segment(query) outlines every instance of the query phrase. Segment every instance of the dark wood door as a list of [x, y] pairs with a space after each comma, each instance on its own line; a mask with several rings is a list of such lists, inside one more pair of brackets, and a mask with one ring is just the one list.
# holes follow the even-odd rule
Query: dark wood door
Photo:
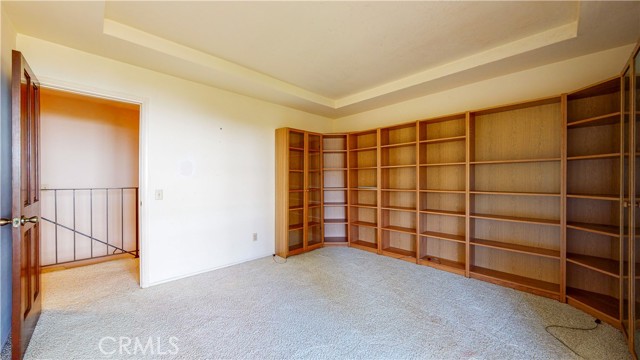
[[13, 214], [12, 305], [12, 358], [16, 360], [22, 358], [33, 333], [41, 311], [40, 225], [38, 221], [40, 217], [40, 99], [40, 85], [21, 53], [14, 50], [12, 66], [12, 188]]

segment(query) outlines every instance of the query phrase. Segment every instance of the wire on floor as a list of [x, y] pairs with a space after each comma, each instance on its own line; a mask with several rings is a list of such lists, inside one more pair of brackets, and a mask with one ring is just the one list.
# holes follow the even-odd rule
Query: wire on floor
[[601, 319], [596, 319], [595, 322], [595, 326], [594, 326], [590, 328], [584, 328], [572, 327], [560, 325], [549, 325], [545, 327], [545, 331], [552, 336], [570, 350], [576, 355], [581, 358], [585, 358], [574, 350], [566, 343], [554, 334], [548, 330], [551, 328], [557, 328], [573, 330], [588, 331], [592, 331], [598, 328], [598, 327], [601, 323]]
[[288, 261], [287, 260], [285, 257], [283, 262], [281, 262], [277, 261], [276, 258], [277, 257], [276, 254], [273, 254], [272, 257], [273, 261], [277, 264], [284, 264]]

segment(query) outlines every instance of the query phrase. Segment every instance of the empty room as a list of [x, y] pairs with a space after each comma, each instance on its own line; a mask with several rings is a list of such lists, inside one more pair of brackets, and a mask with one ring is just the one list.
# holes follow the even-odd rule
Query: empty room
[[640, 1], [0, 1], [0, 359], [637, 359], [640, 352], [640, 173], [640, 38]]

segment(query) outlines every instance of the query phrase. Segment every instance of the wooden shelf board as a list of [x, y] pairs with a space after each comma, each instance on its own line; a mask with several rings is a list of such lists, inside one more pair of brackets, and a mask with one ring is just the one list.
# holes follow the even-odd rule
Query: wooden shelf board
[[346, 237], [325, 237], [324, 240], [325, 244], [347, 244], [348, 242], [348, 238]]
[[309, 228], [321, 225], [321, 222], [311, 221], [307, 223], [307, 227]]
[[304, 151], [304, 148], [296, 147], [289, 147], [289, 150], [292, 151]]
[[409, 142], [397, 143], [381, 145], [380, 147], [383, 148], [405, 147], [410, 146], [414, 146], [416, 145], [416, 141], [411, 141]]
[[540, 280], [494, 270], [471, 265], [470, 271], [471, 273], [471, 277], [506, 286], [513, 287], [517, 289], [531, 289], [541, 291], [544, 293], [558, 295], [560, 291], [560, 286], [557, 284]]
[[464, 194], [467, 192], [464, 190], [447, 190], [427, 189], [421, 189], [420, 192], [431, 193], [439, 193], [458, 194]]
[[348, 151], [346, 150], [329, 150], [323, 149], [323, 153], [345, 153]]
[[308, 208], [310, 209], [311, 208], [315, 208], [324, 206], [321, 204], [323, 203], [315, 203], [313, 204], [309, 204]]
[[326, 207], [343, 207], [347, 206], [347, 203], [331, 202], [325, 202], [324, 205]]
[[339, 172], [343, 171], [347, 171], [349, 169], [347, 168], [324, 168], [321, 170], [326, 171], [334, 171], [336, 172], [341, 171]]
[[442, 210], [434, 209], [421, 209], [420, 212], [423, 213], [441, 215], [459, 217], [465, 217], [465, 212], [455, 211]]
[[615, 226], [607, 225], [595, 224], [576, 222], [567, 222], [567, 228], [575, 229], [593, 233], [615, 237], [620, 237], [620, 233], [619, 227]]
[[437, 143], [446, 142], [461, 141], [466, 140], [466, 136], [464, 135], [460, 135], [462, 136], [457, 136], [447, 137], [432, 139], [425, 140], [421, 140], [420, 143]]
[[610, 318], [609, 320], [619, 321], [619, 300], [611, 296], [571, 287], [567, 287], [567, 298], [579, 302], [585, 306], [605, 315]]
[[482, 239], [472, 238], [470, 241], [471, 245], [484, 247], [513, 252], [521, 253], [530, 255], [539, 256], [557, 259], [560, 259], [560, 252], [556, 250], [547, 249], [534, 247], [502, 242]]
[[369, 147], [357, 148], [349, 149], [349, 151], [354, 152], [364, 151], [368, 151], [377, 150], [377, 146], [371, 146], [373, 147]]
[[302, 173], [305, 171], [303, 170], [293, 169], [289, 169], [289, 172], [292, 173]]
[[289, 211], [302, 210], [304, 209], [304, 206], [302, 205], [298, 205], [300, 206], [291, 206], [289, 207]]
[[555, 226], [560, 226], [560, 220], [554, 220], [542, 219], [519, 217], [498, 215], [486, 214], [471, 213], [470, 217], [472, 218], [481, 219], [511, 222], [527, 223], [544, 225]]
[[386, 210], [402, 211], [409, 212], [415, 212], [417, 208], [413, 207], [408, 207], [390, 206], [382, 206], [381, 209]]
[[419, 259], [420, 264], [436, 268], [442, 270], [452, 272], [457, 274], [464, 275], [465, 273], [465, 263], [427, 255]]
[[370, 208], [377, 209], [377, 205], [365, 204], [357, 204], [353, 203], [349, 205], [351, 206], [350, 207], [366, 208]]
[[384, 188], [380, 190], [382, 191], [389, 192], [416, 192], [416, 190], [414, 189], [398, 189]]
[[386, 247], [388, 248], [383, 248], [383, 254], [387, 255], [387, 253], [393, 253], [388, 255], [395, 257], [408, 257], [413, 258], [414, 262], [416, 258], [416, 252], [414, 251], [399, 248], [391, 247]]
[[464, 235], [456, 235], [452, 234], [444, 233], [429, 231], [425, 231], [421, 233], [420, 232], [420, 236], [438, 239], [443, 240], [452, 241], [465, 244], [466, 240]]
[[610, 158], [613, 159], [620, 158], [622, 154], [618, 153], [610, 153], [606, 154], [584, 155], [579, 156], [575, 156], [567, 157], [568, 162], [569, 161], [585, 160], [606, 159]]
[[302, 223], [298, 223], [300, 224], [295, 224], [289, 225], [288, 230], [290, 231], [303, 229], [304, 228], [304, 224]]
[[346, 224], [348, 223], [347, 219], [325, 219], [324, 222], [326, 224]]
[[349, 188], [349, 190], [356, 191], [377, 191], [377, 187], [366, 186], [363, 186], [359, 187], [355, 187]]
[[382, 169], [389, 169], [406, 168], [415, 168], [416, 166], [416, 164], [407, 164], [405, 165], [386, 165], [379, 167]]
[[414, 228], [409, 228], [389, 225], [387, 226], [382, 227], [382, 230], [393, 231], [397, 232], [401, 232], [411, 234], [416, 234], [416, 229]]
[[294, 193], [303, 192], [306, 190], [300, 189], [290, 189], [288, 190], [290, 193]]
[[567, 194], [567, 198], [582, 199], [602, 200], [609, 201], [617, 201], [621, 200], [619, 195], [611, 194], [599, 194], [601, 195], [595, 194]]
[[538, 158], [536, 159], [523, 159], [503, 160], [499, 160], [477, 161], [473, 161], [469, 163], [472, 165], [480, 165], [503, 164], [511, 164], [524, 163], [547, 162], [560, 162], [562, 158]]
[[324, 187], [323, 190], [326, 191], [345, 191], [349, 189], [345, 187], [344, 187]]
[[606, 114], [585, 119], [578, 120], [574, 121], [568, 121], [567, 127], [578, 127], [593, 126], [608, 125], [620, 123], [620, 118], [621, 112], [614, 112], [612, 113]]
[[295, 245], [289, 245], [288, 250], [288, 255], [290, 256], [298, 254], [303, 252], [304, 250], [303, 244], [297, 244]]
[[618, 278], [620, 277], [619, 270], [620, 262], [616, 260], [592, 256], [578, 254], [572, 253], [567, 253], [567, 261], [572, 263], [601, 273], [613, 277]]
[[559, 197], [562, 195], [559, 193], [553, 193], [531, 192], [524, 192], [502, 191], [470, 191], [470, 194], [479, 195], [493, 195], [516, 196], [527, 196], [550, 197]]
[[434, 163], [420, 164], [421, 167], [428, 167], [447, 166], [463, 166], [467, 164], [464, 162], [448, 162], [446, 163]]
[[366, 250], [373, 251], [371, 250], [377, 251], [377, 245], [376, 243], [360, 240], [351, 240], [351, 245], [355, 247], [360, 247], [365, 249]]
[[359, 226], [368, 227], [377, 228], [377, 224], [375, 223], [366, 222], [362, 221], [352, 221], [350, 224], [354, 226]]
[[349, 170], [377, 170], [377, 166], [369, 166], [367, 167], [350, 167]]

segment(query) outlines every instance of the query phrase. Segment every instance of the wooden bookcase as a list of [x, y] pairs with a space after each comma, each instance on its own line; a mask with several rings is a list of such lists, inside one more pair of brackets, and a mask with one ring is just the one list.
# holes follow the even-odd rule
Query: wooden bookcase
[[536, 101], [469, 113], [469, 124], [470, 142], [468, 150], [470, 172], [468, 180], [469, 193], [467, 206], [469, 210], [468, 229], [469, 252], [468, 271], [471, 277], [561, 300], [565, 294], [561, 263], [563, 214], [561, 210], [562, 190], [563, 116], [560, 96]]
[[640, 166], [640, 76], [639, 44], [621, 75], [570, 93], [548, 98], [352, 133], [320, 135], [287, 129], [277, 130], [277, 250], [279, 255], [288, 256], [323, 245], [340, 244], [428, 266], [563, 301], [624, 330], [632, 353], [640, 352], [640, 218], [640, 177], [635, 173]]
[[349, 183], [348, 197], [349, 242], [350, 246], [378, 253], [380, 244], [378, 226], [380, 219], [378, 208], [380, 201], [379, 185], [380, 167], [378, 152], [379, 134], [378, 129], [364, 132], [348, 134], [348, 163], [349, 169], [348, 173]]
[[323, 245], [323, 239], [322, 148], [322, 135], [288, 128], [276, 129], [276, 255], [286, 257], [319, 248]]
[[418, 260], [420, 264], [464, 275], [467, 256], [466, 251], [465, 229], [466, 203], [465, 197], [467, 191], [466, 180], [467, 168], [466, 157], [467, 135], [466, 114], [451, 116], [418, 122], [418, 161], [419, 166], [418, 175], [419, 192], [418, 197], [418, 221], [419, 227]]
[[379, 233], [380, 243], [380, 250], [382, 254], [415, 263], [417, 254], [417, 218], [416, 214], [417, 182], [417, 139], [416, 122], [380, 129], [380, 204], [381, 224]]
[[348, 182], [349, 184], [347, 138], [347, 134], [329, 134], [323, 136], [323, 182], [324, 214], [324, 242], [325, 246], [344, 246], [348, 245]]
[[623, 208], [622, 203], [627, 201], [623, 197], [623, 166], [628, 149], [624, 149], [622, 139], [624, 135], [621, 125], [621, 80], [617, 77], [567, 95], [567, 153], [566, 210], [567, 214], [566, 239], [566, 265], [567, 299], [569, 303], [615, 326], [620, 326], [623, 304], [623, 283], [625, 276], [623, 253], [628, 244], [622, 230]]

